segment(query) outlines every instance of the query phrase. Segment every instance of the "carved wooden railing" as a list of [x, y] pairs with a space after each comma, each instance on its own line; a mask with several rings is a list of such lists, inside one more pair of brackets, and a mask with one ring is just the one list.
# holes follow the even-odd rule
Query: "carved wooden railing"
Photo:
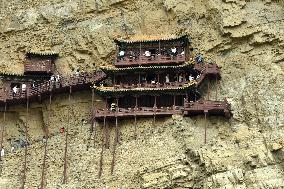
[[26, 60], [24, 68], [24, 71], [25, 73], [38, 72], [53, 73], [54, 71], [54, 65], [52, 60], [43, 60], [37, 59], [35, 60]]
[[147, 116], [153, 116], [155, 115], [160, 116], [164, 116], [176, 114], [182, 114], [183, 108], [184, 107], [178, 106], [174, 106], [176, 107], [170, 106], [172, 107], [138, 107], [137, 109], [133, 108], [118, 108], [118, 111], [109, 109], [99, 109], [95, 108], [94, 111], [94, 118], [113, 117], [117, 116], [118, 117], [132, 117], [136, 116], [140, 117]]
[[0, 102], [15, 102], [26, 99], [28, 95], [29, 99], [33, 99], [33, 97], [41, 96], [44, 94], [49, 93], [52, 91], [54, 93], [64, 93], [69, 91], [70, 85], [73, 89], [72, 91], [80, 90], [79, 89], [88, 87], [92, 84], [97, 82], [100, 81], [106, 77], [105, 73], [101, 72], [97, 72], [93, 74], [90, 74], [84, 73], [79, 76], [73, 76], [69, 78], [60, 78], [59, 81], [46, 81], [36, 84], [32, 85], [32, 83], [31, 82], [26, 84], [26, 90], [24, 90], [18, 89], [18, 93], [13, 93], [13, 91], [11, 88], [7, 89], [7, 88], [0, 89]]
[[187, 102], [185, 99], [184, 106], [184, 114], [189, 115], [194, 115], [207, 113], [211, 115], [222, 115], [228, 118], [231, 117], [232, 113], [231, 112], [231, 105], [226, 101], [228, 100], [220, 101], [202, 100], [194, 102]]
[[114, 89], [126, 89], [143, 88], [173, 88], [182, 87], [186, 84], [190, 84], [190, 82], [188, 81], [185, 81], [181, 82], [173, 82], [157, 83], [148, 83], [132, 84], [126, 84], [114, 85]]
[[182, 63], [186, 61], [186, 59], [184, 55], [170, 56], [160, 55], [156, 55], [154, 56], [148, 57], [144, 56], [140, 56], [137, 58], [130, 58], [124, 57], [126, 58], [122, 59], [117, 58], [114, 65], [117, 66], [136, 66], [152, 64], [166, 64], [173, 63], [178, 64]]

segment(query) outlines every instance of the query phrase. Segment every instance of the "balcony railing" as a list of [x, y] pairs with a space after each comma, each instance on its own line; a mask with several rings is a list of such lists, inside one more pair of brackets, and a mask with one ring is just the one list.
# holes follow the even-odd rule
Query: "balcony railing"
[[155, 116], [153, 115], [160, 116], [167, 116], [175, 114], [182, 114], [183, 109], [184, 108], [180, 106], [176, 106], [174, 107], [148, 107], [128, 108], [118, 108], [118, 110], [102, 109], [95, 109], [94, 112], [94, 117], [97, 118], [110, 117], [108, 118], [117, 117], [133, 117], [135, 116], [140, 117]]
[[125, 57], [122, 59], [117, 58], [115, 62], [115, 66], [139, 66], [146, 65], [169, 64], [180, 64], [185, 62], [186, 60], [184, 55], [170, 56], [161, 55], [158, 55], [149, 57], [143, 56], [141, 56], [137, 58], [133, 58]]
[[26, 60], [24, 70], [25, 73], [39, 73], [37, 72], [43, 73], [47, 73], [52, 74], [54, 71], [54, 65], [52, 61], [53, 60]]

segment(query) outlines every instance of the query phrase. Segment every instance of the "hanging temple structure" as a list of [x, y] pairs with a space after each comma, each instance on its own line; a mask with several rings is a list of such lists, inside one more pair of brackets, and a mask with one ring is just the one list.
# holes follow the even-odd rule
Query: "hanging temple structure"
[[[102, 173], [103, 152], [104, 148], [108, 148], [108, 141], [106, 122], [110, 120], [115, 120], [115, 139], [111, 172], [114, 173], [115, 153], [116, 146], [119, 142], [118, 129], [118, 123], [119, 119], [133, 119], [133, 123], [135, 127], [135, 135], [136, 137], [137, 118], [144, 117], [148, 117], [153, 118], [153, 124], [155, 124], [156, 117], [163, 117], [178, 114], [185, 116], [203, 115], [206, 120], [209, 115], [222, 116], [229, 119], [232, 116], [230, 104], [225, 100], [221, 101], [217, 101], [218, 89], [218, 85], [221, 78], [220, 67], [214, 63], [206, 63], [203, 59], [202, 55], [195, 53], [187, 36], [176, 37], [174, 36], [160, 37], [156, 36], [133, 36], [126, 39], [119, 38], [115, 39], [117, 55], [112, 65], [101, 67], [101, 69], [91, 73], [78, 73], [71, 77], [67, 78], [60, 77], [56, 72], [55, 63], [59, 56], [56, 52], [28, 52], [26, 55], [24, 71], [24, 75], [6, 74], [1, 74], [2, 86], [0, 90], [0, 106], [5, 119], [5, 115], [9, 106], [20, 104], [26, 104], [26, 108], [27, 118], [25, 126], [25, 133], [27, 137], [27, 129], [29, 109], [30, 102], [40, 102], [44, 99], [49, 99], [49, 110], [52, 99], [52, 96], [62, 93], [69, 93], [69, 100], [72, 92], [83, 90], [92, 90], [92, 118], [90, 119], [92, 124], [91, 132], [95, 132], [97, 122], [103, 123], [103, 129], [104, 133], [100, 163], [100, 168], [98, 175], [100, 177]], [[68, 128], [65, 128], [66, 139], [65, 143], [64, 164], [63, 183], [67, 182]], [[43, 160], [41, 188], [43, 189], [47, 142], [49, 135], [47, 126], [45, 133], [45, 151]], [[104, 108], [94, 107], [94, 95], [95, 93], [100, 95], [104, 101]], [[216, 95], [215, 100], [210, 100], [210, 81], [215, 81]], [[23, 175], [23, 185], [24, 187], [27, 167], [26, 158], [28, 145], [26, 141], [25, 150], [25, 159]], [[3, 128], [1, 133], [0, 150], [3, 146]], [[207, 89], [207, 97], [203, 96], [202, 92]], [[206, 125], [205, 127], [205, 144], [206, 142]], [[69, 117], [67, 122], [70, 124]]]

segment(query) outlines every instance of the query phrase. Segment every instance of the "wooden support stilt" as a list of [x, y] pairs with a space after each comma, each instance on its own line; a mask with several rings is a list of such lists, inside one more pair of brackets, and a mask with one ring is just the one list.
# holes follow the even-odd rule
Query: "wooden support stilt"
[[104, 116], [103, 129], [102, 141], [101, 152], [100, 156], [99, 167], [98, 178], [100, 178], [102, 174], [103, 160], [104, 146], [105, 146], [104, 141], [105, 136], [106, 134], [105, 135], [106, 129], [106, 116]]
[[155, 126], [156, 118], [156, 111], [157, 107], [156, 100], [157, 102], [157, 97], [155, 94], [154, 99], [154, 118], [153, 123]]
[[93, 124], [93, 143], [95, 149], [96, 137], [96, 122], [94, 119]]
[[[92, 105], [91, 106], [92, 108], [91, 115], [92, 113], [91, 118], [91, 127], [90, 142], [93, 135], [93, 144], [95, 148], [96, 134], [96, 122], [94, 118], [95, 118], [94, 107], [94, 89], [92, 89], [92, 103], [91, 101]], [[87, 151], [88, 150], [89, 144], [87, 147]]]
[[207, 139], [207, 116], [208, 112], [204, 112], [205, 120], [205, 131], [204, 135], [205, 133], [204, 138], [204, 142], [206, 145]]
[[[1, 151], [3, 147], [4, 136], [5, 128], [6, 118], [6, 114], [7, 104], [5, 100], [4, 110], [3, 115], [3, 123], [1, 125], [1, 136], [0, 147], [0, 151]], [[0, 156], [0, 162], [2, 159], [0, 154]]]
[[136, 140], [137, 138], [137, 116], [138, 102], [138, 98], [139, 97], [135, 96], [135, 109], [134, 124], [134, 128], [135, 126], [134, 131], [134, 136]]
[[216, 88], [215, 86], [216, 90], [216, 94], [215, 99], [217, 102], [218, 89], [218, 81], [217, 76], [216, 74], [215, 80]]
[[[117, 118], [116, 120], [116, 136], [117, 134], [116, 139], [118, 144], [120, 142], [119, 129], [117, 126]], [[119, 111], [119, 99], [117, 96], [116, 101], [116, 118]]]
[[[105, 125], [105, 129], [106, 127], [105, 132], [105, 139], [106, 137], [105, 142], [105, 146], [108, 150], [109, 148], [109, 129], [108, 125]], [[105, 105], [106, 111], [107, 109], [107, 100], [106, 98]]]
[[65, 147], [64, 158], [64, 162], [63, 179], [63, 184], [66, 184], [67, 182], [67, 161], [68, 145], [68, 136], [70, 124], [70, 118], [71, 100], [72, 88], [70, 84], [69, 96], [68, 101], [68, 109], [67, 122], [67, 126], [65, 136]]
[[111, 174], [113, 174], [115, 162], [116, 151], [116, 147], [119, 139], [118, 138], [118, 119], [116, 115], [115, 120], [115, 136], [113, 150], [113, 154], [111, 155], [113, 155], [111, 167]]
[[25, 187], [26, 178], [27, 166], [27, 153], [28, 137], [28, 125], [29, 109], [29, 103], [28, 90], [27, 88], [26, 95], [26, 115], [25, 132], [25, 143], [24, 160], [23, 173], [22, 180], [22, 184], [21, 189], [24, 189]]
[[45, 134], [44, 149], [44, 156], [43, 160], [42, 169], [41, 181], [40, 188], [42, 189], [44, 188], [45, 180], [45, 170], [46, 166], [47, 152], [47, 147], [49, 136], [49, 132], [48, 128], [50, 127], [50, 119], [51, 105], [52, 95], [50, 92], [49, 101], [48, 111], [47, 120], [47, 124], [44, 130]]

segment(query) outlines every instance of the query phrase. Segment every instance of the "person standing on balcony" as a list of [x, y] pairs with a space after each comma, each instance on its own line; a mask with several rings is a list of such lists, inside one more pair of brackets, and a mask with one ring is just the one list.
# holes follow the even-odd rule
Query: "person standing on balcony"
[[119, 58], [120, 60], [124, 60], [125, 52], [126, 51], [122, 50], [119, 52]]
[[17, 96], [16, 95], [18, 91], [18, 89], [16, 85], [12, 88], [13, 92], [13, 96]]
[[112, 111], [116, 111], [116, 103], [111, 103], [111, 107], [110, 110]]
[[24, 82], [22, 85], [22, 92], [26, 92], [26, 84]]
[[167, 84], [168, 83], [170, 82], [169, 79], [169, 74], [167, 74], [165, 79]]
[[172, 56], [177, 56], [177, 51], [176, 47], [172, 47], [174, 48], [171, 48], [171, 52]]
[[178, 81], [181, 82], [183, 82], [183, 77], [181, 73], [178, 77]]
[[149, 57], [151, 57], [151, 52], [147, 50], [146, 52], [145, 50], [144, 56]]

